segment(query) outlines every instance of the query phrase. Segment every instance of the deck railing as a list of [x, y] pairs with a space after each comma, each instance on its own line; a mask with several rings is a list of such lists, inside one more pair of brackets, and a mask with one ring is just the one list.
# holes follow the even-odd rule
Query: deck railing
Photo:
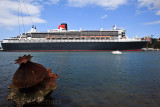
[[145, 41], [147, 40], [135, 39], [119, 39], [115, 40], [3, 40], [2, 43], [46, 43], [49, 42], [47, 43], [56, 42], [132, 42], [141, 41]]

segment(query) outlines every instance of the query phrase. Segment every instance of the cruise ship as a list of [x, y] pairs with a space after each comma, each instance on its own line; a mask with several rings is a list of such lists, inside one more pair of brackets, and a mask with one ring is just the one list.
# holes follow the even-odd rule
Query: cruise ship
[[35, 26], [32, 26], [31, 30], [29, 32], [21, 34], [18, 36], [2, 40], [1, 43], [4, 52], [5, 51], [112, 51], [116, 50], [125, 51], [141, 51], [142, 48], [146, 45], [148, 41], [146, 40], [142, 40], [138, 38], [130, 39], [126, 36], [126, 30], [121, 29], [117, 29], [116, 25], [113, 26], [113, 30], [105, 30], [102, 28], [99, 30], [81, 30], [83, 29], [77, 30], [68, 30], [67, 24], [65, 23], [61, 23], [63, 24], [59, 25], [58, 29], [55, 29], [49, 30], [45, 32], [39, 32], [37, 31]]

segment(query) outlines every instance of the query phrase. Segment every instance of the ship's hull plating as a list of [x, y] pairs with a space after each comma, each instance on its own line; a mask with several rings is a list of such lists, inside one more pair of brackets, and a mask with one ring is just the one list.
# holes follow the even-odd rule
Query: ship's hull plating
[[146, 45], [147, 41], [139, 42], [140, 41], [136, 42], [62, 42], [40, 43], [2, 43], [3, 50], [6, 51], [104, 51], [121, 50], [126, 50], [130, 51], [133, 50], [137, 51], [141, 49]]

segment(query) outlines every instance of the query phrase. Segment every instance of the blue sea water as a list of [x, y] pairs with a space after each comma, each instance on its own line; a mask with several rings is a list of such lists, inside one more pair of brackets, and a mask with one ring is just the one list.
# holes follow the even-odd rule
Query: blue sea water
[[39, 105], [30, 105], [30, 107], [64, 107], [159, 107], [160, 105], [160, 52], [124, 52], [120, 55], [115, 55], [110, 52], [0, 52], [0, 107], [13, 107], [16, 105], [11, 102], [6, 102], [5, 99], [9, 93], [9, 89], [7, 87], [11, 84], [13, 76], [19, 65], [14, 64], [14, 60], [21, 56], [25, 54], [30, 54], [33, 56], [32, 61], [39, 63], [43, 65], [47, 68], [51, 68], [52, 72], [56, 73], [60, 76], [57, 80], [58, 87], [51, 95], [51, 100], [55, 101], [53, 105], [51, 104], [47, 105], [43, 104]]

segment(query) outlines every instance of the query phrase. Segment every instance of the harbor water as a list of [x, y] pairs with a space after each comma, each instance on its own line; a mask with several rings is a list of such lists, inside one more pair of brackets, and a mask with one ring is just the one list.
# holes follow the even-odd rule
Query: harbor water
[[32, 61], [39, 63], [43, 65], [47, 68], [51, 68], [53, 72], [58, 74], [57, 84], [58, 86], [56, 90], [52, 93], [48, 104], [38, 104], [40, 105], [33, 104], [28, 107], [152, 107], [160, 107], [160, 51], [149, 51], [147, 52], [123, 52], [123, 54], [115, 55], [110, 52], [0, 52], [0, 107], [15, 107], [15, 105], [12, 101], [6, 102], [5, 98], [6, 98], [9, 93], [8, 85], [10, 85], [12, 81], [12, 78], [17, 69], [19, 65], [14, 64], [15, 60], [20, 56], [31, 54], [33, 56]]

